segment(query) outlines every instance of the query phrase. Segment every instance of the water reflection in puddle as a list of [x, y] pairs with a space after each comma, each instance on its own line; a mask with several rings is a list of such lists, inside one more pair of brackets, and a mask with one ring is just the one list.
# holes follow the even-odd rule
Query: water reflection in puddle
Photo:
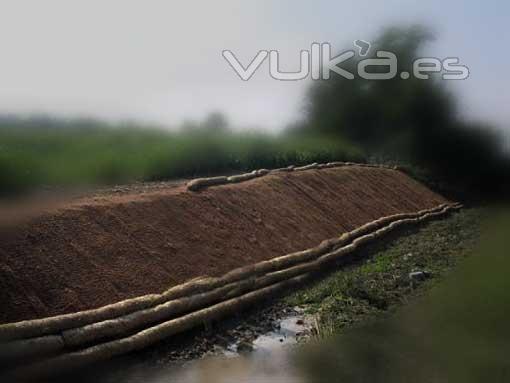
[[202, 358], [185, 362], [177, 360], [156, 359], [154, 363], [127, 359], [117, 360], [117, 364], [107, 364], [102, 368], [90, 372], [92, 379], [86, 373], [79, 382], [110, 383], [156, 383], [177, 382], [181, 383], [250, 382], [304, 382], [296, 365], [294, 355], [297, 350], [296, 344], [310, 336], [314, 322], [313, 318], [306, 316], [300, 308], [294, 308], [286, 312], [285, 317], [277, 322], [272, 331], [263, 334], [253, 338], [249, 336], [243, 336], [243, 331], [247, 334], [253, 334], [254, 329], [247, 326], [235, 332], [238, 336], [227, 339], [221, 344], [214, 344], [214, 351]]
[[210, 357], [188, 363], [177, 371], [165, 375], [165, 381], [174, 381], [190, 383], [209, 382], [213, 383], [218, 382], [300, 382], [304, 381], [294, 363], [292, 345], [296, 345], [300, 339], [309, 336], [312, 325], [311, 319], [297, 313], [285, 318], [279, 322], [279, 329], [270, 332], [257, 337], [252, 343], [236, 342], [228, 345], [224, 351], [222, 356]]

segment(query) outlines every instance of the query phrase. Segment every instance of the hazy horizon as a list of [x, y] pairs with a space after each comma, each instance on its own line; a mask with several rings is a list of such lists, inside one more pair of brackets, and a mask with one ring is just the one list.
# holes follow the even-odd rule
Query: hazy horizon
[[249, 82], [242, 82], [221, 56], [222, 49], [232, 50], [247, 64], [259, 50], [278, 49], [281, 54], [283, 69], [296, 70], [300, 50], [309, 49], [312, 42], [330, 42], [337, 50], [349, 46], [354, 39], [370, 40], [381, 28], [391, 25], [420, 23], [431, 27], [437, 34], [438, 40], [428, 46], [427, 54], [441, 58], [455, 56], [470, 68], [470, 77], [465, 81], [450, 82], [449, 86], [459, 96], [462, 116], [483, 120], [510, 131], [507, 122], [510, 116], [506, 103], [510, 95], [508, 78], [502, 78], [509, 53], [504, 49], [510, 41], [506, 28], [509, 6], [501, 3], [497, 9], [473, 1], [431, 2], [424, 3], [399, 0], [384, 2], [354, 3], [343, 1], [298, 2], [287, 0], [276, 3], [268, 1], [248, 2], [226, 1], [172, 4], [164, 1], [140, 2], [91, 0], [83, 3], [55, 0], [36, 2], [4, 1], [0, 18], [0, 40], [3, 56], [0, 62], [0, 113], [41, 114], [64, 117], [86, 116], [113, 121], [132, 120], [175, 126], [185, 120], [199, 120], [212, 111], [223, 111], [235, 126], [276, 130], [299, 118], [305, 92], [311, 81], [283, 82], [269, 77], [267, 60]]

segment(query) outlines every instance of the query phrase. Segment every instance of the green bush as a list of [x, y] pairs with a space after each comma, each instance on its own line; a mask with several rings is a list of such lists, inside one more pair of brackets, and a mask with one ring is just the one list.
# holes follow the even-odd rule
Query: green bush
[[296, 164], [337, 160], [364, 161], [364, 156], [360, 151], [348, 143], [319, 136], [287, 135], [274, 135], [251, 132], [231, 132], [227, 130], [193, 129], [174, 132], [149, 127], [113, 126], [96, 121], [4, 118], [0, 120], [0, 191], [3, 195], [25, 192], [44, 186], [61, 186], [68, 187], [103, 184], [116, 184], [137, 181], [152, 181], [217, 174], [261, 168], [273, 168]]

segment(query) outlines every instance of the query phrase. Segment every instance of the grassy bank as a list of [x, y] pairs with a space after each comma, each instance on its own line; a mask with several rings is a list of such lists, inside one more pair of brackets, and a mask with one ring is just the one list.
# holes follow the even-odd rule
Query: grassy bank
[[74, 186], [123, 183], [137, 181], [154, 181], [182, 177], [217, 174], [225, 172], [278, 167], [293, 164], [303, 164], [318, 161], [345, 160], [362, 161], [363, 157], [360, 151], [348, 144], [337, 140], [333, 141], [317, 136], [280, 136], [257, 133], [235, 133], [227, 131], [210, 131], [203, 129], [191, 131], [171, 132], [158, 129], [107, 125], [98, 123], [76, 121], [67, 123], [46, 121], [42, 125], [34, 121], [25, 124], [0, 122], [0, 193], [4, 195], [29, 191], [37, 187], [52, 186]]
[[[417, 228], [411, 226], [391, 235], [384, 240], [366, 247], [357, 253], [358, 263], [343, 268], [309, 287], [298, 292], [287, 298], [289, 304], [307, 307], [310, 312], [320, 317], [320, 329], [325, 336], [341, 332], [343, 328], [376, 317], [405, 302], [424, 287], [429, 287], [452, 269], [459, 261], [472, 252], [480, 236], [481, 222], [484, 209], [465, 209], [442, 220], [432, 222]], [[416, 271], [426, 271], [430, 274], [425, 281], [411, 280], [409, 274]]]
[[[392, 249], [384, 250], [370, 262], [362, 266], [350, 278], [338, 273], [293, 299], [310, 304], [317, 312], [321, 312], [322, 324], [321, 328], [327, 336], [323, 337], [323, 341], [308, 345], [299, 356], [299, 364], [310, 381], [317, 382], [339, 381], [352, 382], [507, 382], [510, 375], [510, 363], [507, 356], [510, 351], [508, 319], [510, 304], [508, 293], [510, 284], [507, 273], [510, 261], [508, 257], [508, 232], [510, 217], [508, 206], [502, 206], [487, 213], [479, 246], [473, 243], [479, 236], [479, 210], [469, 210], [442, 222], [434, 223], [418, 233], [399, 241]], [[421, 260], [416, 266], [434, 269], [439, 276], [448, 272], [453, 264], [459, 263], [447, 276], [436, 283], [437, 277], [425, 283], [428, 288], [408, 304], [382, 317], [379, 302], [397, 303], [406, 297], [416, 295], [416, 291], [403, 295], [405, 287], [387, 281], [401, 281], [409, 269], [408, 261], [411, 257]], [[412, 251], [413, 256], [406, 258], [407, 244], [415, 239], [420, 239]], [[357, 325], [347, 327], [345, 319], [350, 316]], [[366, 281], [358, 280], [362, 274]], [[350, 304], [342, 303], [350, 299]]]

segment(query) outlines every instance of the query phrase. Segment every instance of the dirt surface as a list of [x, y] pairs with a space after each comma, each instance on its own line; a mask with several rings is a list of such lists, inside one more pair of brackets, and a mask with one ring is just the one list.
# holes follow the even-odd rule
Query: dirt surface
[[[477, 248], [481, 234], [481, 227], [487, 212], [481, 209], [463, 209], [440, 220], [424, 223], [418, 226], [403, 226], [375, 243], [367, 245], [357, 251], [353, 261], [331, 273], [326, 273], [294, 292], [288, 291], [281, 297], [263, 302], [237, 315], [177, 335], [163, 341], [152, 347], [110, 360], [85, 371], [74, 372], [57, 380], [52, 378], [51, 382], [92, 382], [96, 383], [170, 381], [173, 373], [195, 367], [189, 361], [227, 355], [233, 344], [242, 345], [241, 355], [252, 356], [254, 340], [269, 333], [278, 332], [283, 319], [293, 315], [315, 319], [310, 332], [305, 327], [296, 337], [299, 343], [307, 342], [311, 337], [316, 341], [328, 339], [355, 327], [363, 326], [375, 320], [390, 317], [401, 306], [415, 301], [446, 280], [447, 276]], [[431, 274], [424, 280], [413, 280], [409, 278], [409, 273], [418, 270], [428, 270]], [[228, 368], [225, 375], [236, 365], [234, 361]]]
[[2, 323], [37, 318], [93, 308], [143, 294], [161, 292], [171, 286], [201, 275], [220, 275], [234, 268], [307, 248], [382, 216], [434, 207], [445, 200], [401, 172], [385, 169], [352, 167], [270, 175], [239, 184], [214, 187], [198, 193], [187, 192], [181, 183], [166, 187], [146, 187], [101, 193], [77, 199], [45, 212], [27, 222], [11, 227], [3, 227], [0, 236], [0, 319]]

